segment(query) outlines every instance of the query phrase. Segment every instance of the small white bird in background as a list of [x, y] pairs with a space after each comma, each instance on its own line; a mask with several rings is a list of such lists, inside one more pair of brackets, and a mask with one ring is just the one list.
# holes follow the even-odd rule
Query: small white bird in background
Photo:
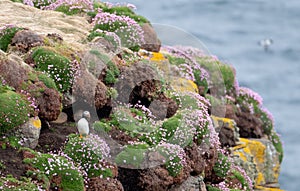
[[271, 44], [273, 44], [273, 40], [269, 38], [265, 38], [267, 39], [264, 39], [258, 42], [259, 45], [263, 47], [265, 51], [268, 51]]
[[91, 116], [90, 115], [89, 111], [84, 111], [82, 115], [82, 118], [78, 121], [77, 126], [78, 131], [80, 135], [80, 138], [84, 137], [82, 136], [87, 136], [89, 133], [89, 121]]

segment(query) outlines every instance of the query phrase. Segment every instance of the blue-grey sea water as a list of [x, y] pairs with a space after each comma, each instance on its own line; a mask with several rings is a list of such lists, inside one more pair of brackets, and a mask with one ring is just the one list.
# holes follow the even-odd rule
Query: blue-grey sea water
[[[300, 0], [153, 0], [149, 1], [141, 0], [127, 0], [126, 2], [131, 3], [136, 5], [138, 13], [148, 18], [151, 22], [155, 23], [172, 25], [180, 28], [192, 34], [202, 41], [212, 54], [217, 55], [220, 59], [233, 65], [236, 69], [238, 78], [240, 85], [248, 87], [259, 93], [264, 98], [264, 104], [273, 114], [275, 118], [275, 129], [281, 134], [284, 145], [285, 156], [281, 168], [280, 182], [282, 190], [297, 191], [300, 187], [300, 75]], [[257, 42], [265, 38], [272, 38], [275, 43], [270, 46], [270, 51], [266, 52]], [[120, 2], [120, 0], [112, 0], [108, 2]]]

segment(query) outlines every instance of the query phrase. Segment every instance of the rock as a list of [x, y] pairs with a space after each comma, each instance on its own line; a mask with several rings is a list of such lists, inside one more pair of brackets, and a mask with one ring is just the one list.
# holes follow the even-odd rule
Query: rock
[[54, 89], [48, 88], [43, 82], [39, 80], [38, 75], [41, 74], [35, 71], [28, 65], [22, 61], [20, 57], [13, 55], [4, 56], [0, 60], [0, 74], [9, 86], [12, 86], [17, 91], [21, 91], [21, 90], [25, 91], [30, 94], [30, 97], [35, 99], [35, 104], [39, 110], [38, 115], [40, 119], [50, 121], [56, 120], [60, 113], [61, 107], [61, 97], [58, 91]]
[[142, 25], [142, 29], [144, 32], [144, 38], [145, 42], [142, 46], [141, 48], [146, 50], [148, 51], [155, 52], [159, 52], [161, 45], [161, 41], [159, 40], [155, 31], [151, 25], [152, 24], [146, 23]]
[[257, 117], [249, 111], [244, 108], [238, 108], [238, 110], [236, 114], [238, 119], [236, 122], [239, 129], [240, 137], [247, 138], [261, 138], [263, 135], [263, 122]]
[[63, 112], [61, 112], [58, 117], [55, 121], [51, 121], [52, 124], [62, 124], [66, 122], [67, 122], [68, 118], [67, 114]]
[[0, 25], [13, 24], [23, 28], [29, 28], [33, 31], [40, 35], [45, 35], [50, 33], [56, 33], [62, 37], [67, 43], [72, 44], [73, 47], [79, 50], [84, 49], [84, 44], [80, 43], [87, 38], [87, 36], [92, 28], [92, 25], [89, 24], [86, 18], [77, 16], [67, 17], [62, 13], [54, 11], [45, 11], [29, 6], [19, 3], [15, 3], [9, 0], [0, 0], [0, 7], [5, 7], [5, 9], [1, 9], [0, 20]]
[[[279, 156], [274, 147], [271, 141], [267, 139], [248, 139], [240, 138], [241, 144], [235, 147], [233, 154], [242, 160], [245, 163], [239, 165], [243, 166], [249, 176], [254, 179], [255, 186], [263, 186], [267, 184], [273, 183], [277, 183], [280, 169], [280, 165]], [[241, 161], [238, 163], [243, 163]], [[255, 171], [252, 170], [255, 169]]]
[[232, 119], [215, 117], [215, 116], [210, 117], [212, 118], [213, 123], [217, 133], [218, 131], [219, 133], [219, 137], [221, 144], [222, 147], [231, 147], [235, 146], [237, 141], [239, 141], [239, 129], [236, 124]]
[[28, 147], [33, 149], [37, 146], [41, 128], [41, 122], [39, 118], [37, 117], [35, 118], [30, 118], [30, 120], [26, 123], [22, 125], [21, 126], [18, 130], [21, 133], [17, 136], [20, 136], [22, 139], [23, 145], [24, 147]]
[[180, 185], [176, 187], [172, 187], [169, 191], [206, 191], [206, 186], [205, 184], [202, 176], [190, 176], [187, 180]]
[[13, 48], [14, 46], [16, 50], [21, 52], [24, 53], [28, 52], [31, 48], [38, 46], [42, 46], [44, 44], [44, 40], [41, 36], [34, 32], [30, 30], [20, 30], [22, 31], [18, 31], [12, 39], [11, 45]]
[[36, 98], [38, 107], [39, 109], [39, 117], [42, 119], [49, 121], [53, 121], [57, 119], [61, 111], [61, 97], [58, 91], [49, 88], [45, 88], [45, 90], [43, 91], [41, 96], [39, 96]]
[[105, 178], [95, 177], [96, 178], [91, 178], [88, 184], [88, 186], [87, 191], [124, 191], [122, 184], [116, 179], [109, 178]]

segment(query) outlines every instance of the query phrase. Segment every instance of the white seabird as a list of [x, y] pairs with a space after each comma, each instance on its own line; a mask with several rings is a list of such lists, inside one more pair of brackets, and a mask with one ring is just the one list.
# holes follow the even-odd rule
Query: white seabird
[[89, 111], [84, 111], [82, 115], [82, 118], [78, 121], [77, 126], [77, 128], [81, 138], [83, 137], [81, 136], [87, 136], [89, 133], [89, 125], [90, 115]]
[[269, 38], [265, 38], [267, 39], [264, 39], [258, 42], [259, 45], [263, 47], [265, 51], [268, 51], [270, 45], [273, 44], [273, 40]]

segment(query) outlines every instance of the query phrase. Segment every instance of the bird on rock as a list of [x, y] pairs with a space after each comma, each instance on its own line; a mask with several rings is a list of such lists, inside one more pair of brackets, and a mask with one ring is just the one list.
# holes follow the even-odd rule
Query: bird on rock
[[84, 111], [82, 115], [82, 118], [78, 121], [77, 126], [78, 131], [80, 135], [80, 138], [84, 137], [82, 136], [87, 136], [89, 133], [89, 122], [91, 115], [90, 117], [90, 112], [88, 111]]

